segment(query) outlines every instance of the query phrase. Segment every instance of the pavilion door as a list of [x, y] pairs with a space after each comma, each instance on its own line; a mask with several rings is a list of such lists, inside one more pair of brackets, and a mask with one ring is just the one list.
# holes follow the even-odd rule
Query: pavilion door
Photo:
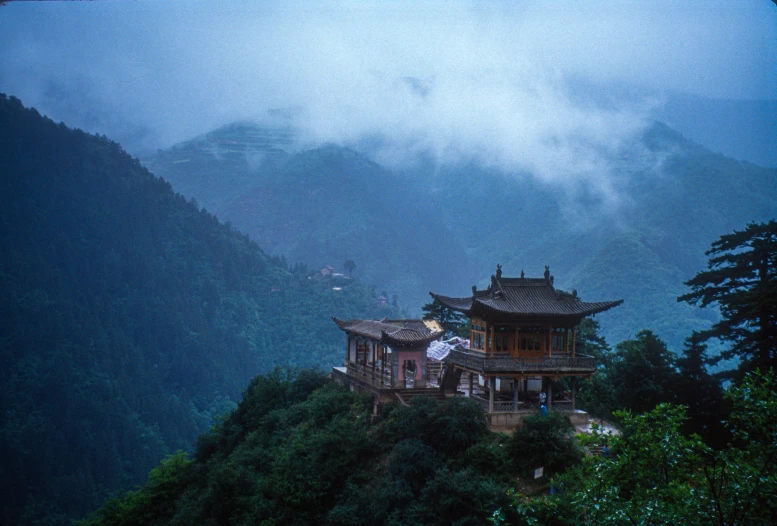
[[363, 342], [358, 344], [357, 349], [357, 364], [365, 364], [367, 355], [367, 345]]

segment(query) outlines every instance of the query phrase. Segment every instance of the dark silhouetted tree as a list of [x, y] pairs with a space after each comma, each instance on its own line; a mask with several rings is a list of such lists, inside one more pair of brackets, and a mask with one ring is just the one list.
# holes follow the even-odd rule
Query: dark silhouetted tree
[[677, 374], [674, 363], [674, 355], [667, 348], [664, 342], [648, 329], [638, 333], [634, 339], [624, 341], [618, 344], [612, 360], [609, 377], [616, 392], [616, 407], [630, 410], [636, 413], [642, 413], [650, 410], [660, 403], [670, 402], [674, 399], [673, 388], [677, 383]]
[[678, 370], [678, 382], [674, 390], [677, 402], [687, 407], [686, 413], [689, 419], [684, 426], [686, 430], [697, 433], [709, 444], [718, 449], [724, 447], [730, 437], [722, 423], [729, 413], [723, 398], [724, 393], [719, 379], [709, 373], [708, 368], [716, 360], [707, 356], [707, 348], [698, 332], [694, 331], [691, 336], [686, 339], [682, 356], [676, 359], [676, 363]]
[[423, 319], [428, 320], [437, 320], [446, 332], [446, 335], [455, 335], [463, 337], [467, 337], [469, 332], [468, 327], [468, 321], [461, 313], [441, 304], [438, 300], [426, 304], [421, 308], [424, 313]]
[[708, 330], [701, 333], [701, 340], [715, 338], [731, 343], [731, 348], [722, 353], [723, 358], [737, 357], [741, 359], [740, 371], [745, 371], [759, 367], [765, 371], [777, 365], [777, 221], [772, 220], [767, 223], [750, 223], [745, 230], [721, 236], [706, 253], [709, 257], [708, 270], [700, 272], [685, 284], [693, 291], [678, 298], [678, 300], [705, 307], [712, 305], [719, 307], [722, 319]]

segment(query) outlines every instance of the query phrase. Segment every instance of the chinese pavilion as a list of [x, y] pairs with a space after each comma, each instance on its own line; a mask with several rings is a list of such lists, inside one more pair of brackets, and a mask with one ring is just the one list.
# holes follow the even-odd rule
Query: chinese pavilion
[[456, 391], [463, 373], [469, 374], [469, 392], [471, 396], [476, 375], [488, 392], [488, 412], [492, 427], [510, 427], [518, 422], [522, 411], [519, 402], [520, 393], [528, 401], [528, 384], [540, 385], [540, 400], [546, 400], [550, 409], [553, 403], [552, 384], [565, 378], [570, 389], [571, 400], [565, 400], [566, 406], [575, 414], [575, 385], [577, 377], [589, 377], [596, 371], [593, 357], [575, 354], [576, 332], [582, 318], [600, 313], [621, 304], [623, 300], [602, 302], [582, 302], [575, 291], [570, 293], [554, 288], [554, 279], [546, 265], [543, 278], [525, 278], [522, 270], [520, 278], [507, 278], [502, 276], [501, 266], [497, 265], [496, 275], [492, 275], [490, 286], [483, 291], [473, 287], [471, 297], [456, 298], [430, 293], [432, 297], [443, 305], [464, 314], [471, 322], [470, 349], [457, 348], [451, 351], [447, 358], [445, 374], [441, 382], [441, 388]]
[[403, 394], [440, 394], [439, 389], [427, 389], [426, 383], [427, 373], [427, 348], [432, 341], [440, 338], [445, 333], [436, 321], [408, 319], [402, 320], [356, 320], [344, 321], [333, 317], [334, 322], [346, 333], [346, 349], [344, 365], [333, 369], [333, 379], [352, 389], [373, 394], [379, 403], [394, 399], [398, 394], [401, 401]]

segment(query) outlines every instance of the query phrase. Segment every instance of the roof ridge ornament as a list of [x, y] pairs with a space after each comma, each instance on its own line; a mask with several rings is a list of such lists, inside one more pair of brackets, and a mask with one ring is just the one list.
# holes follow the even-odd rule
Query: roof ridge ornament
[[497, 280], [501, 279], [502, 273], [502, 268], [501, 264], [497, 264], [496, 269], [496, 278]]
[[522, 268], [520, 275], [520, 278], [523, 279], [525, 278], [524, 271]]

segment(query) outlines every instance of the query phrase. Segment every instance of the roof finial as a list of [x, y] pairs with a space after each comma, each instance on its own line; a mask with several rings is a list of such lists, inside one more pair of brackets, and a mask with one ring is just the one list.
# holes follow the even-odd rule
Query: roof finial
[[477, 289], [476, 285], [474, 285], [473, 284], [472, 289], [473, 297], [477, 291]]
[[502, 275], [502, 271], [501, 264], [497, 264], [496, 273], [496, 278], [499, 279], [500, 279]]
[[523, 279], [524, 277], [524, 270], [522, 269], [520, 274], [520, 278]]
[[549, 265], [545, 265], [544, 278], [547, 280], [549, 280], [550, 276]]

